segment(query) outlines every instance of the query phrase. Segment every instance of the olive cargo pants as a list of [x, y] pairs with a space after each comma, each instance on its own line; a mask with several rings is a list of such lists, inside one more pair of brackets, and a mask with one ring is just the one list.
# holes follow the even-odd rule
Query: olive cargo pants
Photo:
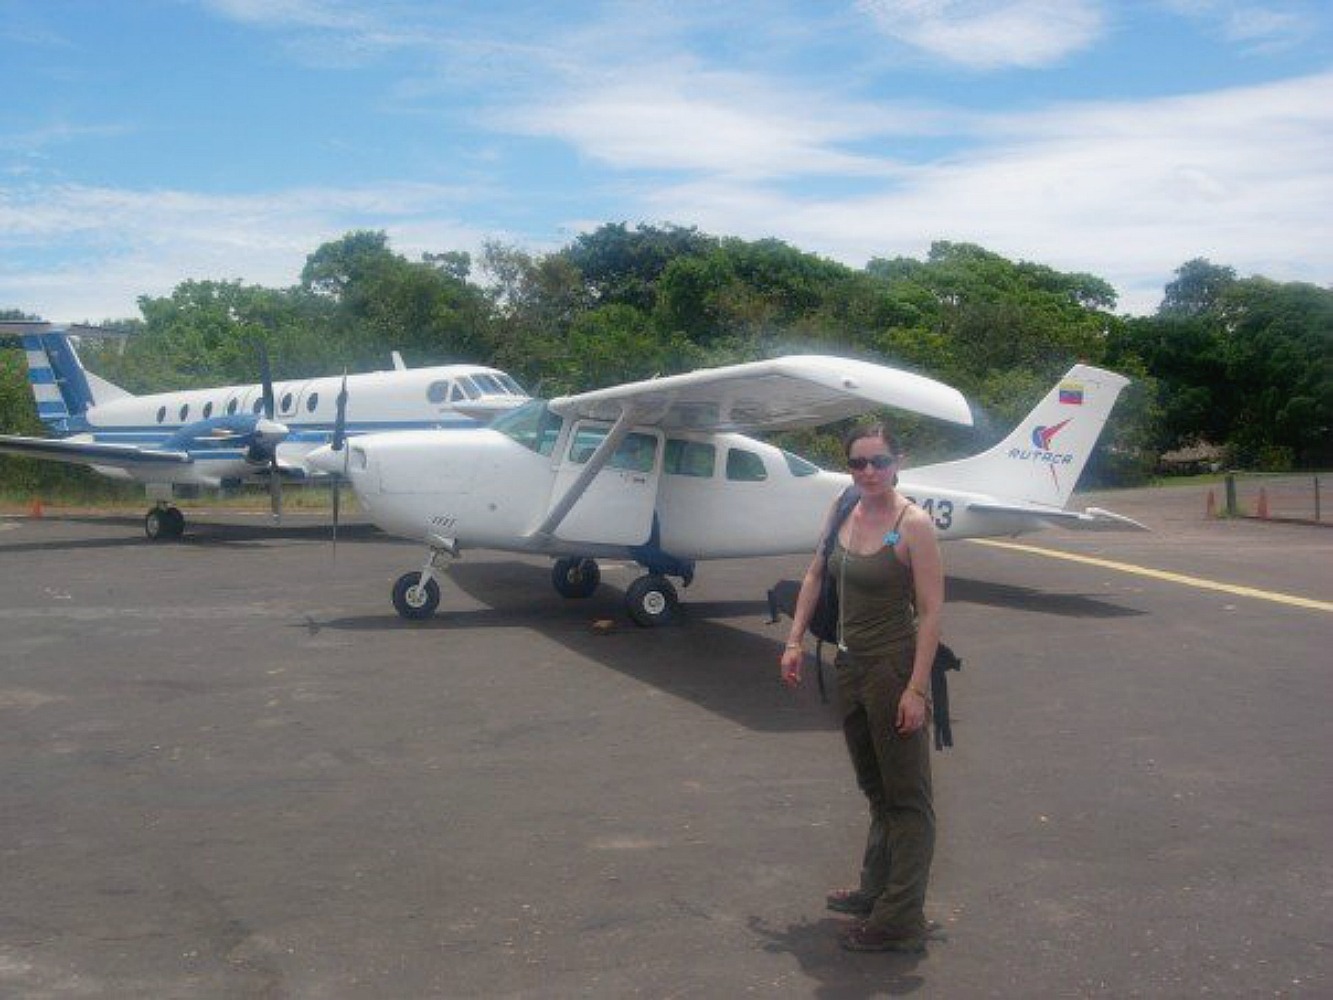
[[882, 929], [905, 935], [925, 932], [924, 906], [935, 839], [935, 818], [932, 800], [928, 725], [908, 737], [899, 736], [895, 726], [898, 704], [911, 674], [914, 644], [909, 641], [886, 655], [868, 657], [840, 652], [836, 660], [839, 697], [844, 733], [859, 787], [869, 802], [870, 822], [861, 874], [861, 890], [877, 899], [868, 923]]

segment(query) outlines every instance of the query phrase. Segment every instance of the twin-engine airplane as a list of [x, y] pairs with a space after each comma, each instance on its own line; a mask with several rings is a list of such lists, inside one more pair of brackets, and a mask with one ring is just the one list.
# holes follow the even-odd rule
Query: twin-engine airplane
[[[262, 382], [135, 396], [83, 368], [72, 338], [106, 334], [93, 328], [61, 327], [41, 322], [2, 322], [0, 336], [21, 338], [38, 415], [56, 438], [0, 435], [0, 451], [34, 458], [88, 466], [108, 477], [142, 482], [153, 505], [145, 516], [145, 532], [151, 540], [181, 537], [186, 518], [169, 500], [205, 488], [229, 488], [245, 482], [268, 483], [276, 514], [280, 512], [280, 481], [301, 481], [318, 472], [307, 463], [309, 453], [331, 441], [337, 410], [347, 435], [426, 428], [478, 428], [498, 414], [524, 404], [531, 397], [506, 373], [483, 366], [461, 365], [408, 369], [394, 351], [394, 370], [273, 383], [261, 358]], [[340, 389], [348, 393], [341, 407], [338, 402]]]
[[[968, 426], [973, 418], [961, 393], [932, 379], [865, 362], [825, 356], [790, 356], [661, 378], [526, 404], [477, 431], [438, 430], [368, 435], [310, 454], [310, 464], [347, 478], [372, 521], [388, 532], [425, 541], [430, 551], [422, 568], [401, 576], [391, 591], [395, 609], [408, 620], [430, 617], [439, 603], [445, 554], [456, 558], [465, 546], [554, 555], [553, 585], [565, 597], [587, 597], [600, 583], [597, 558], [631, 559], [647, 570], [625, 592], [630, 615], [641, 626], [669, 621], [678, 601], [670, 576], [691, 583], [696, 560], [810, 552], [832, 501], [850, 481], [849, 475], [824, 471], [802, 458], [743, 434], [813, 426], [889, 406]], [[1054, 523], [1077, 527], [1143, 527], [1100, 509], [1064, 509], [1126, 378], [1078, 364], [1003, 442], [972, 458], [904, 471], [899, 488], [930, 514], [942, 539], [1022, 533]]]

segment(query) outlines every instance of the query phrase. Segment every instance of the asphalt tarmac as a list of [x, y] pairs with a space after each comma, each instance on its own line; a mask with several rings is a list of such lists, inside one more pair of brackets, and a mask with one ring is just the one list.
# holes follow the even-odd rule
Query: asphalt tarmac
[[940, 830], [929, 910], [940, 926], [923, 957], [843, 953], [823, 894], [854, 881], [866, 819], [833, 712], [810, 681], [794, 694], [778, 684], [777, 657], [786, 627], [767, 624], [765, 589], [803, 569], [800, 557], [703, 564], [678, 624], [649, 631], [629, 625], [619, 602], [632, 568], [605, 565], [602, 590], [585, 602], [558, 598], [545, 561], [475, 551], [457, 565], [436, 619], [412, 626], [393, 614], [388, 587], [421, 553], [362, 527], [345, 531], [335, 554], [313, 518], [273, 530], [259, 517], [197, 515], [182, 543], [146, 544], [138, 517], [0, 518], [0, 996], [29, 998], [810, 997], [1333, 996], [1333, 756], [1333, 530], [1303, 525], [1205, 520], [1203, 488], [1114, 493], [1088, 499], [1149, 523], [1152, 535], [1044, 533], [1017, 540], [1040, 551], [961, 542], [947, 546], [946, 639], [965, 660], [951, 682], [956, 747], [933, 755]]

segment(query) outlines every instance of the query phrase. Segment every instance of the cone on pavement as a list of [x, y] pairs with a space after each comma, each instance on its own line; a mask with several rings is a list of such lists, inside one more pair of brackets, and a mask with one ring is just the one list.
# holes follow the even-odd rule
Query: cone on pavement
[[43, 506], [39, 497], [34, 497], [31, 502], [29, 510], [29, 517], [40, 520], [43, 516]]
[[1210, 489], [1207, 494], [1206, 505], [1206, 518], [1213, 519], [1217, 517], [1216, 509], [1216, 500], [1214, 491]]
[[1257, 516], [1261, 519], [1269, 519], [1269, 512], [1268, 501], [1265, 489], [1261, 487], [1259, 491], [1257, 510]]

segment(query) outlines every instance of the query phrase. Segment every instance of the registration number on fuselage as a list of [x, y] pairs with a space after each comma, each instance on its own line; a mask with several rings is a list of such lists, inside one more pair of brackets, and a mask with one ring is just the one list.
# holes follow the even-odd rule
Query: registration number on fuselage
[[938, 531], [947, 531], [953, 524], [954, 503], [950, 500], [930, 498], [919, 499], [908, 495], [907, 499], [921, 508], [931, 519]]

